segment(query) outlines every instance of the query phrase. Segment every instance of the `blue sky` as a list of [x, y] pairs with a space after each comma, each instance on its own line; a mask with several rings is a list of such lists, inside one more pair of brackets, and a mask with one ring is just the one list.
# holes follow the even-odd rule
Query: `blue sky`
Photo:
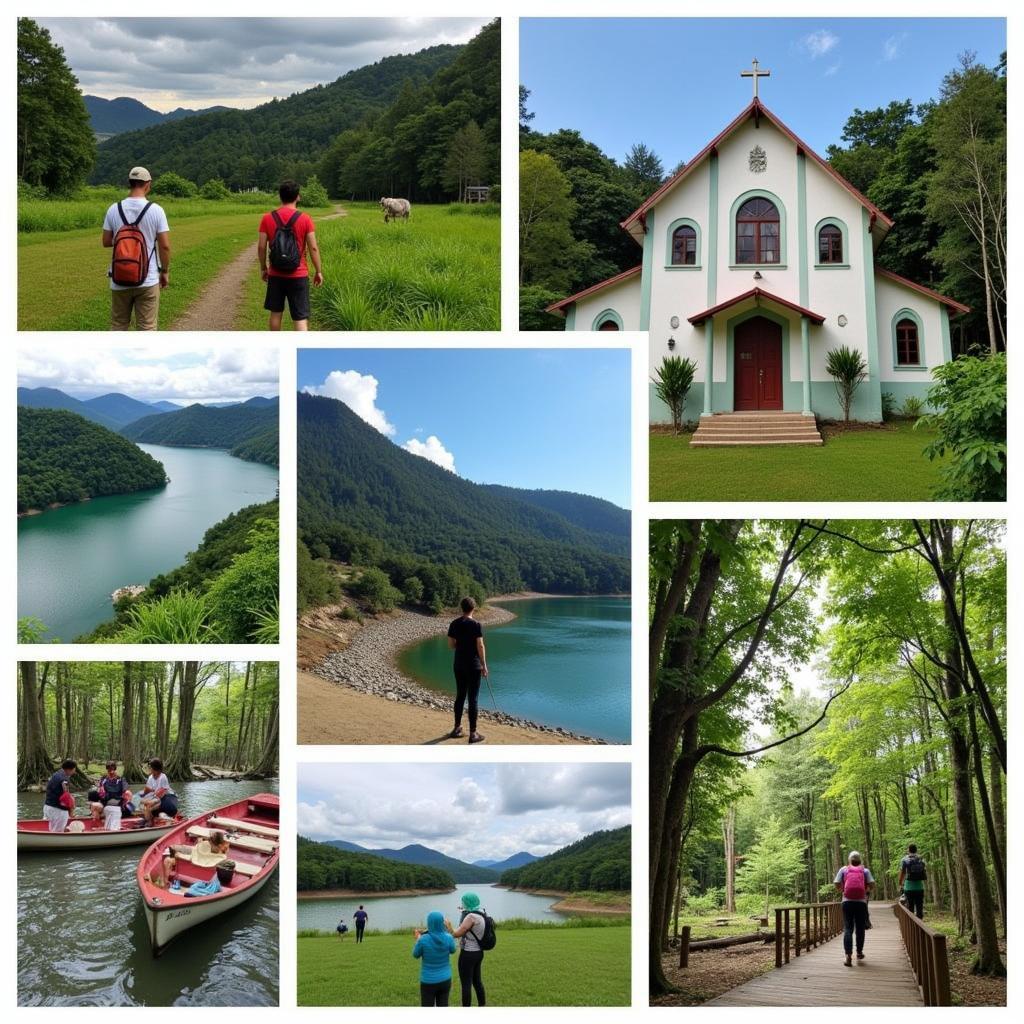
[[545, 856], [593, 832], [631, 824], [629, 764], [364, 764], [298, 764], [298, 834], [315, 840], [341, 839], [367, 847], [397, 849], [416, 842], [462, 860], [502, 859], [524, 850], [538, 856]]
[[629, 353], [622, 349], [454, 349], [328, 350], [300, 350], [298, 358], [298, 389], [340, 399], [395, 443], [423, 455], [474, 482], [575, 491], [600, 497], [629, 508]]
[[520, 81], [532, 91], [527, 105], [536, 115], [531, 127], [542, 133], [572, 127], [620, 162], [633, 143], [643, 141], [661, 157], [666, 172], [695, 155], [752, 100], [751, 81], [739, 76], [755, 56], [773, 75], [760, 81], [761, 100], [818, 153], [840, 138], [844, 123], [854, 108], [871, 109], [907, 97], [918, 103], [937, 97], [943, 76], [956, 66], [960, 52], [974, 49], [980, 62], [994, 66], [1006, 45], [1005, 19], [523, 19], [520, 24]]

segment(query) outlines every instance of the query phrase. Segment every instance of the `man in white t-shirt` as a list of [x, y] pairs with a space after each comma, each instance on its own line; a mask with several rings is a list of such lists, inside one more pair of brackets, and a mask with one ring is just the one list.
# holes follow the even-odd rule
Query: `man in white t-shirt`
[[157, 330], [160, 292], [169, 282], [170, 244], [167, 218], [163, 208], [147, 199], [153, 183], [150, 173], [145, 167], [133, 167], [129, 173], [129, 195], [118, 203], [112, 204], [107, 210], [103, 224], [102, 243], [105, 248], [113, 248], [118, 230], [127, 225], [132, 225], [149, 204], [137, 227], [144, 238], [149, 265], [148, 272], [140, 285], [132, 286], [116, 283], [111, 275], [111, 330], [126, 330], [130, 328], [133, 310], [137, 330]]

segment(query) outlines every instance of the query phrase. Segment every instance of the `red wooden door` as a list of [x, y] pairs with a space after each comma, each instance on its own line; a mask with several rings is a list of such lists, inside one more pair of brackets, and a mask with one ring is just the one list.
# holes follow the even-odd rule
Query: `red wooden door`
[[779, 325], [762, 317], [755, 317], [737, 326], [734, 335], [734, 407], [735, 411], [779, 410], [783, 409], [782, 380], [782, 333]]

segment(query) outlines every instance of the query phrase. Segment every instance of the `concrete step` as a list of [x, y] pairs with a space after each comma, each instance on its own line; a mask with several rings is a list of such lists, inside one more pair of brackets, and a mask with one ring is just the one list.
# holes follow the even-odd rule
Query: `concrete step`
[[817, 427], [812, 423], [775, 423], [765, 424], [759, 423], [750, 425], [732, 422], [710, 424], [701, 422], [698, 426], [698, 431], [710, 433], [732, 432], [755, 433], [768, 433], [782, 431], [802, 431], [817, 433]]
[[696, 444], [704, 442], [758, 443], [791, 442], [805, 441], [811, 443], [818, 443], [822, 440], [817, 433], [783, 433], [770, 435], [737, 433], [717, 433], [713, 434], [694, 434], [691, 443]]
[[816, 422], [815, 417], [794, 413], [723, 413], [701, 418], [700, 423], [735, 422], [739, 423], [772, 422], [805, 422], [813, 424]]
[[739, 412], [715, 414], [709, 417], [702, 417], [690, 444], [695, 447], [736, 446], [805, 445], [819, 446], [823, 443], [814, 416], [805, 416], [799, 413], [773, 412]]
[[707, 439], [698, 439], [695, 434], [690, 443], [690, 447], [726, 447], [749, 446], [820, 446], [824, 443], [820, 437], [815, 438], [787, 439], [760, 439], [746, 438], [737, 440]]

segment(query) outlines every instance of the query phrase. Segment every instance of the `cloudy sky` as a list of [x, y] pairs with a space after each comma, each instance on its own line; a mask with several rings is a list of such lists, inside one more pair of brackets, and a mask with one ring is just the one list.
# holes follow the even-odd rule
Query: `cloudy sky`
[[163, 112], [182, 106], [195, 108], [217, 105], [247, 108], [337, 79], [347, 72], [395, 54], [408, 54], [440, 43], [464, 44], [490, 19], [486, 18], [38, 18], [64, 51], [84, 93], [111, 99], [127, 95]]
[[523, 850], [542, 857], [597, 830], [618, 828], [631, 823], [629, 764], [342, 765], [298, 765], [298, 832], [314, 840], [342, 839], [372, 848], [399, 848], [416, 842], [462, 860], [502, 859]]
[[629, 353], [624, 349], [445, 349], [339, 350], [311, 349], [298, 351], [299, 390], [340, 400], [394, 443], [474, 482], [533, 488], [562, 489], [599, 497], [630, 508], [629, 416], [630, 412]]
[[144, 402], [166, 400], [182, 404], [243, 400], [256, 396], [272, 397], [278, 394], [278, 350], [272, 347], [217, 348], [154, 352], [153, 348], [98, 349], [82, 346], [33, 345], [18, 354], [18, 385], [26, 388], [51, 387], [82, 400], [113, 392], [123, 393]]

